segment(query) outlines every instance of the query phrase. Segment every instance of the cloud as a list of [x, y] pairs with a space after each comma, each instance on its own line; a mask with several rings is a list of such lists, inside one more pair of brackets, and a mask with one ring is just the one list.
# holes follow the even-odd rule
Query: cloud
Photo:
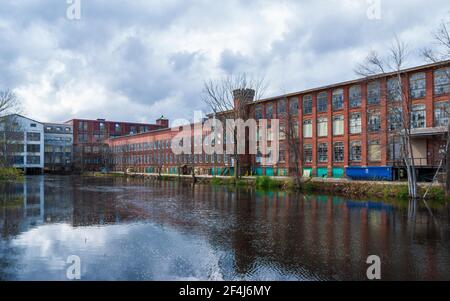
[[162, 114], [171, 118], [191, 118], [194, 110], [208, 110], [201, 100], [203, 81], [233, 73], [245, 72], [265, 77], [269, 86], [266, 97], [356, 78], [352, 68], [372, 49], [384, 52], [395, 34], [410, 45], [411, 52], [410, 65], [424, 63], [416, 50], [430, 43], [430, 32], [447, 13], [447, 1], [439, 0], [424, 4], [422, 0], [382, 1], [381, 20], [369, 20], [367, 16], [368, 2], [360, 0], [294, 1], [270, 1], [266, 0], [238, 1], [191, 1], [171, 0], [165, 1], [81, 0], [81, 21], [71, 21], [66, 18], [67, 3], [57, 0], [41, 0], [17, 1], [2, 1], [0, 12], [0, 88], [14, 88], [24, 103], [25, 113], [31, 117], [45, 121], [63, 121], [74, 117], [118, 119], [151, 122]]

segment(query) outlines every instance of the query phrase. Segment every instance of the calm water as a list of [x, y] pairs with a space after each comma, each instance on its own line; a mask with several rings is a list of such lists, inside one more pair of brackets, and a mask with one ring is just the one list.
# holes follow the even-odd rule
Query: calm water
[[76, 177], [30, 177], [23, 183], [0, 186], [0, 280], [66, 280], [67, 259], [71, 254], [81, 257], [82, 280], [348, 280], [365, 280], [367, 265], [365, 261], [369, 255], [379, 255], [382, 260], [382, 277], [386, 280], [400, 279], [450, 280], [450, 211], [446, 207], [429, 211], [425, 207], [406, 203], [398, 207], [376, 202], [360, 202], [339, 197], [321, 196], [308, 196], [284, 193], [260, 193], [245, 189], [237, 190], [221, 187], [180, 185], [176, 183], [148, 183], [141, 180], [80, 178]]

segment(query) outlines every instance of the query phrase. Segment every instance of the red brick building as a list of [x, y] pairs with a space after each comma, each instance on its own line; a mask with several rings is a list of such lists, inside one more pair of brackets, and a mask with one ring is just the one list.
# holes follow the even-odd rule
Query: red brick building
[[[398, 77], [393, 73], [345, 82], [256, 101], [250, 103], [255, 120], [266, 119], [280, 119], [281, 127], [286, 127], [286, 116], [294, 120], [293, 126], [298, 134], [299, 146], [301, 153], [300, 163], [304, 176], [333, 177], [342, 177], [351, 175], [356, 178], [377, 178], [381, 170], [380, 178], [392, 179], [403, 177], [403, 163], [400, 157], [400, 145], [395, 115], [404, 110], [409, 113], [413, 152], [420, 179], [427, 180], [434, 173], [442, 158], [441, 150], [447, 136], [450, 105], [450, 61], [402, 70], [402, 85], [407, 94], [405, 103], [400, 103], [398, 92], [395, 88], [398, 84]], [[138, 145], [121, 152], [123, 165], [114, 163], [116, 170], [133, 167], [141, 171], [152, 172], [157, 166], [156, 162], [165, 164], [164, 172], [172, 173], [188, 163], [196, 167], [200, 173], [217, 174], [229, 174], [234, 164], [228, 155], [217, 155], [212, 158], [200, 154], [179, 158], [171, 158], [170, 139], [174, 132], [165, 130], [114, 138], [110, 142], [113, 149], [114, 161], [118, 160], [119, 144]], [[292, 169], [289, 163], [290, 156], [286, 138], [280, 135], [280, 160], [267, 166], [258, 154], [251, 157], [251, 172], [258, 175], [288, 175]], [[166, 148], [158, 148], [160, 141], [165, 141]], [[156, 153], [158, 161], [154, 161]], [[243, 173], [249, 172], [248, 167]], [[270, 140], [267, 147], [271, 147]]]
[[[149, 132], [113, 138], [109, 140], [110, 148], [112, 153], [114, 170], [119, 171], [123, 171], [132, 170], [136, 172], [140, 172], [170, 174], [191, 174], [193, 169], [196, 174], [231, 175], [233, 172], [231, 155], [221, 154], [208, 155], [201, 149], [202, 141], [195, 129], [197, 125], [201, 126], [202, 123], [188, 125], [190, 132], [182, 132], [182, 127], [157, 130]], [[184, 143], [189, 143], [189, 152], [176, 155], [173, 151], [172, 144], [175, 136], [183, 137]], [[206, 141], [211, 132], [202, 129], [201, 134], [206, 144], [211, 143], [216, 143], [213, 141]]]
[[96, 171], [109, 166], [108, 159], [110, 158], [108, 144], [105, 142], [110, 138], [123, 136], [131, 134], [137, 134], [152, 131], [159, 129], [168, 128], [170, 122], [162, 116], [155, 124], [151, 124], [124, 122], [108, 121], [104, 119], [91, 120], [83, 119], [73, 119], [66, 122], [66, 124], [70, 124], [73, 128], [73, 156], [75, 169], [85, 171]]

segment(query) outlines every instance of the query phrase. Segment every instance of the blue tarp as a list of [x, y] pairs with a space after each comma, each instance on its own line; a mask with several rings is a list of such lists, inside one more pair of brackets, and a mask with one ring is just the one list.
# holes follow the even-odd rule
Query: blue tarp
[[346, 176], [351, 179], [356, 180], [372, 180], [389, 181], [393, 181], [394, 177], [394, 172], [392, 167], [347, 167], [346, 170]]

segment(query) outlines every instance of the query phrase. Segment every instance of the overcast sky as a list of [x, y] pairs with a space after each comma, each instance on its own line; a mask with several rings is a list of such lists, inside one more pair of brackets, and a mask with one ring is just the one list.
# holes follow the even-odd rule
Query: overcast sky
[[192, 119], [194, 110], [207, 110], [201, 100], [203, 80], [244, 72], [266, 78], [268, 89], [265, 96], [273, 96], [357, 78], [353, 68], [372, 50], [385, 51], [395, 34], [409, 44], [411, 54], [408, 65], [425, 63], [419, 54], [421, 48], [432, 43], [430, 33], [450, 11], [450, 2], [446, 0], [381, 0], [381, 19], [368, 18], [368, 14], [375, 17], [368, 0], [279, 1], [239, 0], [214, 1], [204, 0], [193, 1], [183, 0], [81, 0], [81, 20], [72, 20], [67, 17], [67, 0], [0, 0], [0, 89], [9, 88], [15, 90], [23, 102], [24, 114], [39, 120], [57, 122], [74, 118], [103, 118], [128, 121], [151, 122], [162, 114], [171, 119], [180, 118]]

